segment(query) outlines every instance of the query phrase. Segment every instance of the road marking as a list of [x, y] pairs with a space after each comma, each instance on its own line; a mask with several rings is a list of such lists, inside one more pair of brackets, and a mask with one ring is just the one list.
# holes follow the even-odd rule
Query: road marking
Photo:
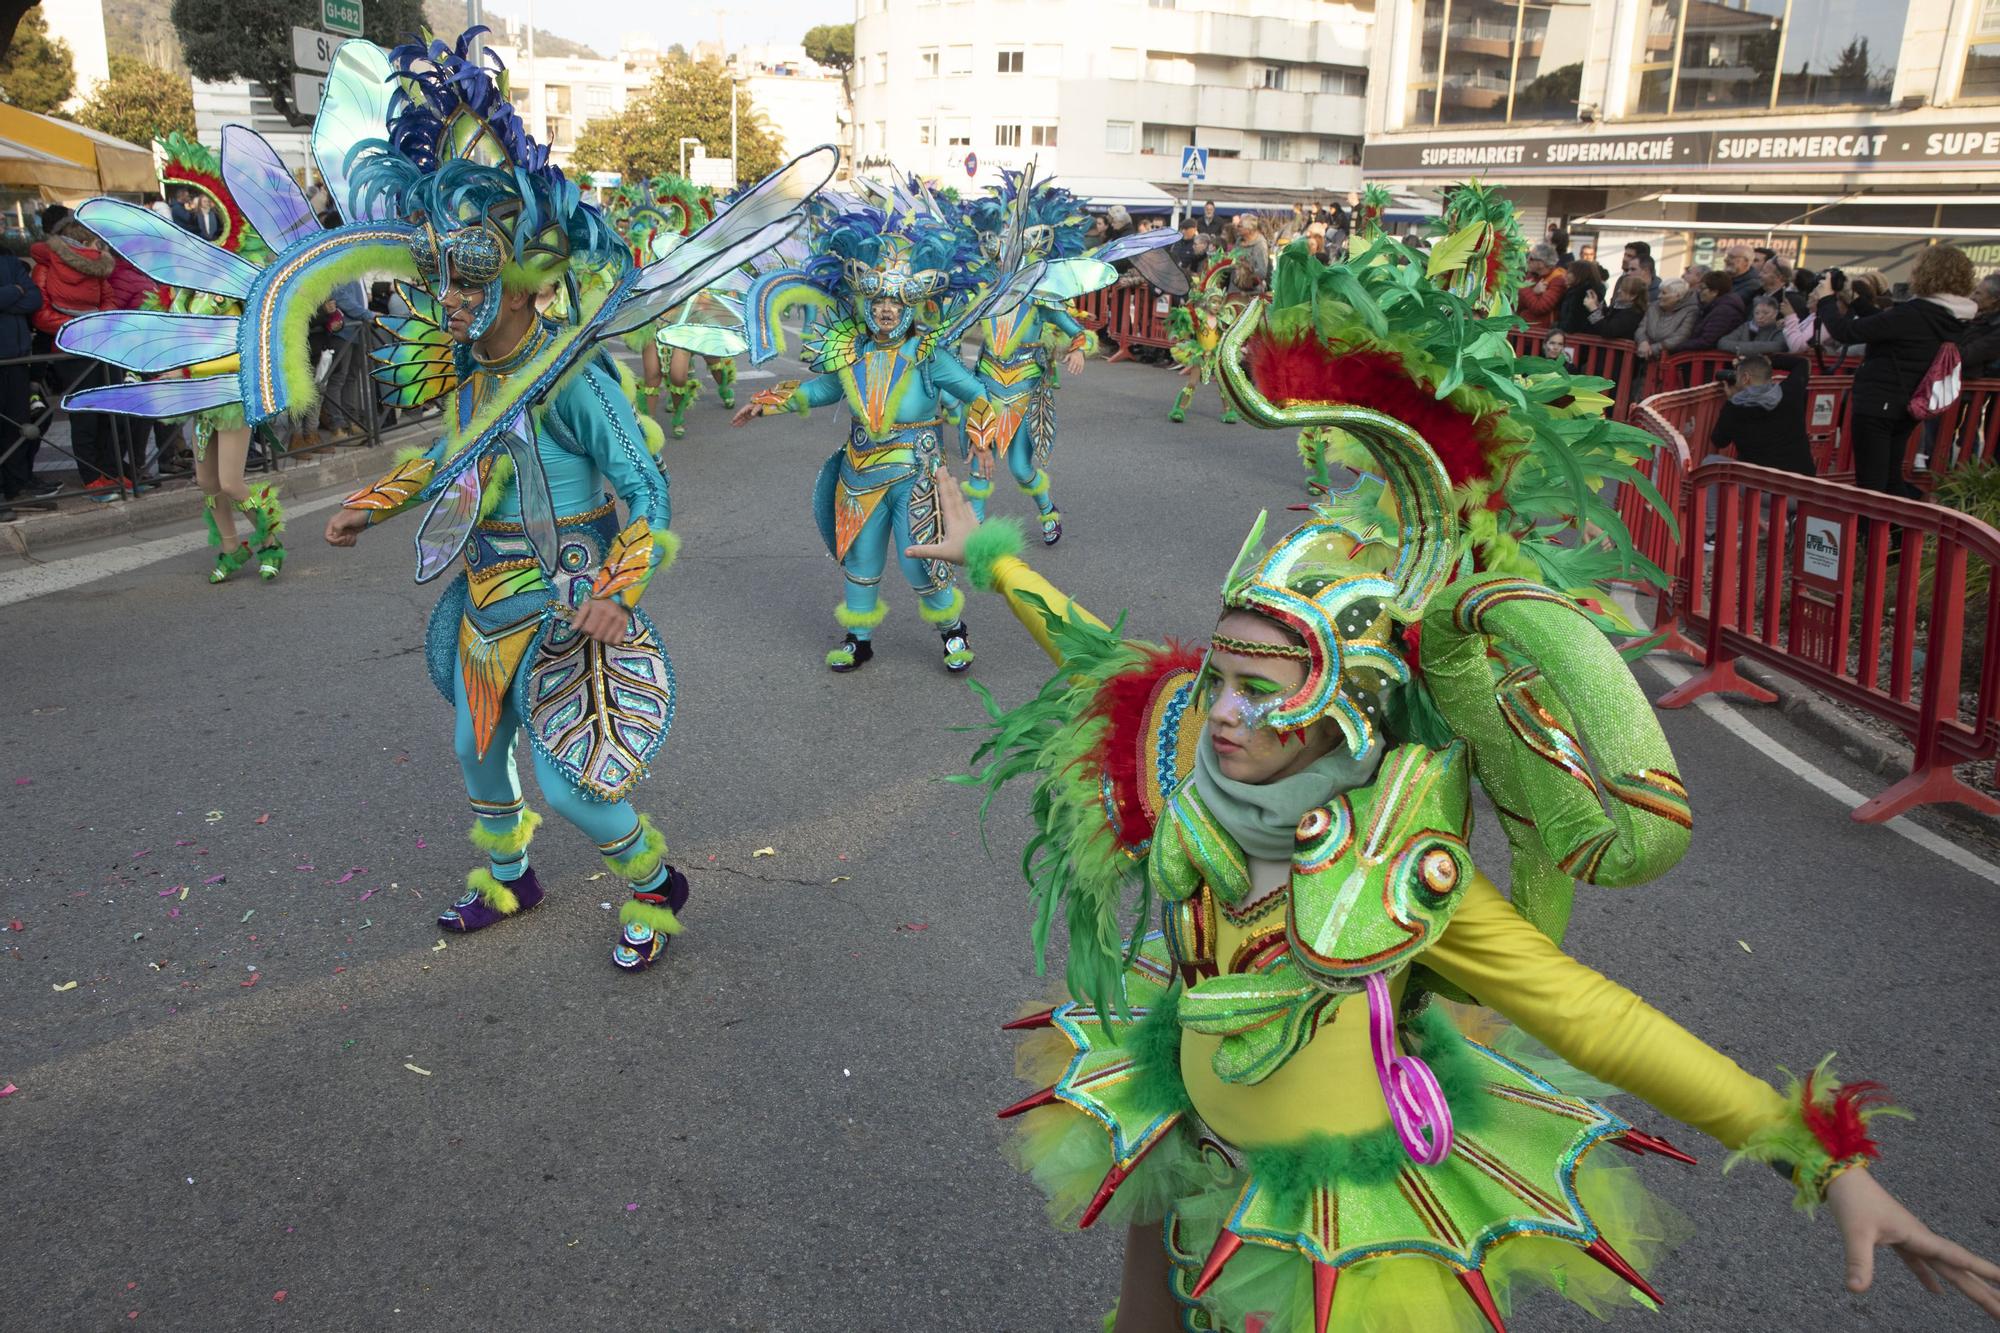
[[[1779, 742], [1723, 699], [1713, 694], [1699, 697], [1692, 706], [1786, 770], [1832, 797], [1850, 811], [1870, 799]], [[1880, 825], [1990, 883], [2000, 886], [2000, 867], [1900, 815]], [[1692, 670], [1676, 662], [1648, 656], [1644, 664], [1675, 688], [1693, 676]]]
[[[206, 532], [198, 527], [191, 531], [90, 554], [56, 560], [0, 575], [0, 606], [10, 605], [67, 590], [204, 548], [207, 544]], [[311, 500], [285, 504], [285, 515], [288, 520], [337, 506], [345, 499], [345, 491]]]

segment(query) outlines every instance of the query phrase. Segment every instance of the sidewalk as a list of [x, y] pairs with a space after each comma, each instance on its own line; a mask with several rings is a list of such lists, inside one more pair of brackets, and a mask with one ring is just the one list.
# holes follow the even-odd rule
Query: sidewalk
[[[135, 534], [168, 525], [199, 523], [204, 497], [190, 479], [177, 479], [144, 496], [101, 502], [82, 498], [73, 485], [60, 499], [56, 511], [46, 513], [17, 502], [17, 520], [0, 525], [0, 553], [29, 556], [72, 544]], [[280, 469], [250, 472], [250, 483], [274, 482], [283, 496], [300, 496], [339, 486], [351, 486], [387, 471], [396, 448], [423, 442], [437, 432], [439, 423], [435, 415], [382, 432], [379, 445], [369, 448], [364, 439], [332, 446], [334, 452], [286, 460]]]

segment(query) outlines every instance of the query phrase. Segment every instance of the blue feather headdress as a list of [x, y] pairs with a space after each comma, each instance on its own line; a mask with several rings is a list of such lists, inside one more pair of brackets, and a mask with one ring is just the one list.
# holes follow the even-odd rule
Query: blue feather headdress
[[964, 208], [967, 223], [990, 248], [987, 238], [996, 238], [1005, 232], [1017, 210], [1021, 211], [1028, 251], [1040, 258], [1071, 259], [1084, 253], [1089, 222], [1080, 200], [1065, 188], [1037, 183], [1023, 191], [1024, 175], [1015, 169], [1002, 169], [999, 184]]

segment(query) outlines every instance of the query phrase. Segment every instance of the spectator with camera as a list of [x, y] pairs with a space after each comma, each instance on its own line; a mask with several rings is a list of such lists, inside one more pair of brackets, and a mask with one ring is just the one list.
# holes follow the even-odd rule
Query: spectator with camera
[[1577, 260], [1565, 266], [1566, 280], [1564, 296], [1558, 308], [1555, 324], [1558, 329], [1567, 334], [1593, 333], [1589, 318], [1591, 308], [1603, 305], [1606, 299], [1605, 274], [1593, 261]]
[[1595, 337], [1635, 341], [1650, 304], [1648, 283], [1644, 272], [1632, 271], [1622, 276], [1613, 289], [1608, 303], [1587, 292], [1584, 299], [1587, 326], [1583, 331]]
[[1740, 461], [1807, 476], [1817, 475], [1807, 431], [1809, 362], [1797, 355], [1756, 351], [1740, 356], [1733, 370], [1722, 374], [1723, 381], [1732, 385], [1732, 391], [1719, 412], [1709, 440], [1715, 452], [1733, 448]]

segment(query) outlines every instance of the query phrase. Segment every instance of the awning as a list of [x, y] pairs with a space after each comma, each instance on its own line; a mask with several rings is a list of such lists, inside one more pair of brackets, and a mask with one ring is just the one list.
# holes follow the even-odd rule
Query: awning
[[1175, 197], [1147, 182], [1125, 178], [1108, 178], [1059, 174], [1051, 178], [1051, 183], [1068, 190], [1089, 205], [1100, 208], [1122, 205], [1129, 210], [1150, 211], [1170, 211], [1175, 203]]
[[9, 106], [0, 105], [0, 142], [35, 155], [15, 157], [6, 169], [5, 183], [39, 187], [51, 193], [72, 195], [93, 193], [142, 194], [158, 191], [158, 179], [151, 151], [102, 133]]

